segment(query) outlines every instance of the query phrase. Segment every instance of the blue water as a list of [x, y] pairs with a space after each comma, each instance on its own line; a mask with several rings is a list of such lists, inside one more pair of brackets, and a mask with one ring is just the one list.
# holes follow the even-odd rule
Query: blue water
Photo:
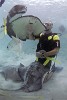
[[[44, 100], [67, 100], [66, 91], [67, 93], [67, 83], [66, 79], [67, 73], [66, 75], [67, 67], [67, 44], [66, 46], [67, 40], [67, 0], [6, 0], [6, 1], [0, 9], [0, 25], [4, 24], [3, 23], [3, 18], [7, 18], [6, 17], [10, 9], [16, 4], [25, 4], [27, 7], [27, 11], [26, 16], [27, 14], [29, 15], [33, 15], [39, 17], [42, 21], [43, 23], [49, 20], [52, 21], [54, 26], [53, 27], [53, 32], [54, 32], [58, 33], [57, 32], [62, 34], [62, 36], [60, 36], [61, 46], [59, 53], [57, 57], [57, 60], [61, 63], [56, 63], [56, 65], [60, 67], [61, 65], [64, 69], [63, 70], [60, 74], [57, 75], [56, 73], [55, 79], [49, 82], [45, 85], [47, 87], [45, 88], [44, 86], [44, 92], [42, 91], [37, 93], [44, 93], [42, 94], [46, 96], [46, 99]], [[12, 65], [10, 64], [14, 65], [14, 64], [16, 65], [20, 63], [20, 62], [27, 66], [28, 65], [33, 61], [35, 60], [35, 56], [36, 46], [38, 41], [32, 41], [34, 40], [30, 41], [28, 39], [26, 42], [22, 42], [22, 47], [20, 52], [18, 51], [15, 52], [7, 49], [7, 46], [10, 41], [11, 40], [9, 36], [5, 35], [5, 36], [2, 35], [1, 34], [0, 41], [0, 65]], [[65, 28], [65, 31], [63, 32], [59, 30], [59, 26], [61, 26], [62, 24]], [[57, 99], [50, 99], [48, 98], [52, 96], [56, 98]], [[57, 97], [54, 95], [57, 94]], [[50, 85], [51, 87], [51, 88], [49, 87]], [[59, 87], [60, 89], [60, 90], [58, 89]], [[60, 97], [61, 95], [62, 97], [62, 98]], [[2, 33], [4, 32], [0, 33], [2, 34]], [[56, 89], [55, 87], [56, 85]], [[49, 97], [48, 95], [49, 93]]]

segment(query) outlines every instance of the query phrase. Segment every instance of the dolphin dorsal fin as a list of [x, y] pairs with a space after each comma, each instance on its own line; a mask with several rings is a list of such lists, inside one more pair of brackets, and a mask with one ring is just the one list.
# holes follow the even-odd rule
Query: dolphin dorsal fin
[[25, 67], [24, 66], [21, 62], [20, 65], [21, 67]]

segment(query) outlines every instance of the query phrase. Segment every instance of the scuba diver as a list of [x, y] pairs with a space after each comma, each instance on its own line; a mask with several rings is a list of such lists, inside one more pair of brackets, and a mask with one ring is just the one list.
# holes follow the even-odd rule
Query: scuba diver
[[[53, 24], [52, 22], [48, 22], [44, 24], [46, 29], [45, 32], [44, 32], [40, 34], [39, 43], [37, 44], [36, 55], [36, 61], [40, 62], [42, 64], [47, 68], [50, 69], [52, 61], [52, 60], [48, 58], [54, 58], [57, 54], [59, 52], [60, 46], [60, 40], [58, 35], [56, 34], [58, 33], [52, 33], [51, 28], [52, 30]], [[55, 63], [54, 62], [54, 64], [55, 64]]]
[[2, 5], [5, 1], [6, 0], [0, 0], [0, 8]]

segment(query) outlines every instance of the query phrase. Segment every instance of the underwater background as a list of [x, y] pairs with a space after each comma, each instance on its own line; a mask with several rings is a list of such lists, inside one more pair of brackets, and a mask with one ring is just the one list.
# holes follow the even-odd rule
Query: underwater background
[[[39, 91], [31, 93], [16, 92], [12, 91], [14, 92], [2, 91], [1, 89], [0, 93], [4, 95], [2, 97], [0, 96], [1, 99], [0, 100], [3, 98], [5, 100], [14, 100], [12, 99], [21, 100], [42, 100], [67, 100], [67, 0], [5, 0], [5, 2], [0, 9], [0, 26], [3, 25], [3, 18], [6, 18], [8, 13], [13, 6], [17, 4], [23, 4], [27, 6], [27, 12], [23, 15], [32, 15], [36, 16], [41, 19], [42, 22], [44, 23], [48, 21], [49, 20], [53, 22], [53, 27], [52, 31], [56, 33], [61, 33], [60, 39], [61, 45], [61, 47], [59, 53], [57, 57], [58, 63], [57, 61], [56, 66], [61, 67], [63, 67], [63, 70], [61, 72], [57, 73], [54, 74], [52, 78], [48, 82], [44, 84], [43, 89], [42, 89]], [[17, 65], [21, 63], [27, 66], [32, 62], [34, 61], [36, 57], [35, 56], [36, 47], [38, 42], [37, 40], [32, 40], [22, 41], [20, 48], [17, 47], [17, 48], [13, 50], [12, 48], [8, 49], [7, 48], [8, 45], [11, 40], [11, 38], [7, 35], [5, 35], [3, 29], [0, 29], [0, 69], [1, 71], [4, 67], [5, 66], [11, 67], [11, 65]], [[0, 87], [5, 89], [8, 88], [13, 88], [9, 86], [11, 85], [14, 86], [13, 89], [15, 86], [15, 89], [20, 87], [20, 84], [12, 83], [11, 81], [7, 82], [0, 76]], [[8, 95], [9, 92], [9, 97]], [[27, 95], [27, 99], [26, 97]]]

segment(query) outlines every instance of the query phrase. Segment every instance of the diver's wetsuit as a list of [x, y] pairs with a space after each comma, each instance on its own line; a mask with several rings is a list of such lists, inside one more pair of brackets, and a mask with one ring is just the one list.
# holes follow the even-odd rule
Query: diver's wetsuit
[[[48, 52], [54, 49], [55, 48], [60, 48], [60, 43], [59, 36], [55, 33], [51, 33], [43, 35], [42, 35], [39, 40], [39, 44], [38, 42], [36, 51], [37, 52], [41, 50], [46, 50], [44, 51]], [[46, 60], [46, 58], [38, 58], [38, 60], [42, 65]], [[51, 64], [51, 60], [44, 66], [50, 68]], [[51, 56], [49, 57], [55, 57], [55, 55]]]

